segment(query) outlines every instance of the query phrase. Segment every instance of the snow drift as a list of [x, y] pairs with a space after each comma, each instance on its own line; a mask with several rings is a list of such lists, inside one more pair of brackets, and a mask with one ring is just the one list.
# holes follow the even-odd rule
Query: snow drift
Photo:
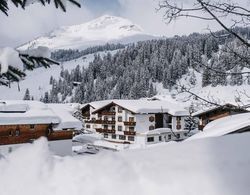
[[8, 156], [0, 159], [0, 194], [7, 195], [18, 195], [22, 194], [29, 195], [39, 194], [44, 195], [66, 195], [70, 194], [74, 195], [91, 194], [127, 194], [141, 194], [145, 195], [160, 194], [211, 195], [232, 194], [248, 195], [250, 190], [249, 182], [250, 176], [250, 170], [249, 166], [250, 158], [250, 153], [248, 153], [250, 134], [231, 135], [223, 137], [192, 141], [184, 143], [174, 143], [162, 145], [145, 150], [141, 149], [119, 152], [101, 152], [96, 155], [68, 157], [60, 158], [52, 156], [48, 150], [47, 143], [44, 139], [39, 140], [33, 145], [29, 145], [21, 148], [15, 151]]

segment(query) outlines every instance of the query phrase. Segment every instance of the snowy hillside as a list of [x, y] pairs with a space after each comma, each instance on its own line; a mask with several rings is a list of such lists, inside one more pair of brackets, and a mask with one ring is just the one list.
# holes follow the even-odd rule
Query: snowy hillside
[[[54, 79], [59, 79], [62, 68], [65, 70], [71, 71], [73, 69], [78, 65], [81, 67], [88, 67], [89, 63], [89, 62], [93, 61], [94, 57], [94, 54], [89, 54], [78, 59], [62, 63], [61, 64], [60, 66], [55, 65], [51, 66], [51, 68], [46, 69], [43, 67], [38, 68], [33, 70], [34, 71], [26, 71], [27, 77], [26, 75], [25, 79], [19, 82], [20, 90], [19, 92], [18, 87], [18, 83], [11, 83], [11, 88], [9, 88], [5, 86], [0, 86], [0, 99], [9, 99], [7, 100], [23, 99], [25, 92], [26, 89], [28, 88], [30, 92], [30, 95], [34, 97], [35, 100], [40, 100], [40, 99], [42, 95], [43, 97], [45, 92], [50, 90], [52, 86], [50, 84], [50, 78], [52, 75]], [[106, 52], [99, 52], [100, 56], [106, 54]], [[110, 52], [113, 53], [117, 51], [115, 51]]]
[[36, 141], [34, 145], [28, 145], [17, 150], [4, 158], [0, 158], [0, 184], [1, 194], [6, 195], [18, 195], [22, 194], [29, 195], [39, 194], [48, 195], [69, 195], [94, 194], [111, 195], [115, 194], [128, 195], [140, 194], [147, 195], [161, 194], [178, 195], [220, 195], [224, 194], [231, 195], [249, 195], [250, 188], [249, 184], [250, 176], [249, 161], [250, 163], [250, 153], [247, 151], [250, 146], [250, 133], [245, 134], [231, 135], [222, 137], [175, 143], [169, 143], [151, 148], [131, 150], [120, 152], [103, 151], [95, 155], [84, 156], [66, 157], [61, 158], [52, 156], [49, 152], [45, 140]]
[[62, 27], [50, 33], [46, 36], [42, 36], [24, 45], [19, 48], [20, 50], [24, 50], [28, 48], [35, 48], [39, 46], [45, 46], [51, 49], [84, 49], [91, 46], [104, 44], [108, 42], [111, 43], [129, 43], [138, 41], [151, 39], [156, 38], [144, 32], [142, 28], [128, 20], [123, 18], [107, 15], [103, 16], [89, 22], [77, 25], [69, 26]]

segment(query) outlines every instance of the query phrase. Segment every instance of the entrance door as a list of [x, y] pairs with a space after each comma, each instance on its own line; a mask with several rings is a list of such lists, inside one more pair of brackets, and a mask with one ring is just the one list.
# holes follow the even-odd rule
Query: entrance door
[[157, 114], [155, 114], [155, 128], [163, 128], [163, 114], [159, 113]]

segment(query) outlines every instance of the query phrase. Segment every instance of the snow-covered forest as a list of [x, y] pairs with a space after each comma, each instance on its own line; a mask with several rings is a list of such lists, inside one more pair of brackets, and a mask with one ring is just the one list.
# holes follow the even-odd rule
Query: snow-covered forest
[[[194, 33], [188, 36], [176, 36], [172, 38], [138, 42], [137, 44], [131, 44], [113, 54], [109, 53], [103, 57], [97, 54], [94, 55], [94, 59], [87, 68], [81, 68], [78, 66], [71, 71], [65, 70], [61, 71], [59, 80], [51, 77], [50, 82], [52, 89], [44, 94], [41, 100], [45, 102], [58, 102], [69, 101], [69, 96], [71, 102], [78, 102], [80, 103], [106, 99], [135, 99], [145, 97], [150, 97], [157, 94], [155, 83], [162, 83], [164, 88], [169, 89], [176, 88], [178, 82], [185, 74], [189, 75], [188, 85], [196, 85], [196, 79], [195, 72], [202, 74], [202, 88], [211, 85], [212, 87], [229, 85], [232, 86], [238, 86], [243, 84], [250, 84], [250, 74], [237, 74], [249, 68], [247, 63], [238, 59], [238, 56], [232, 54], [232, 50], [236, 50], [246, 55], [246, 52], [237, 40], [232, 37], [223, 38], [223, 36], [219, 39], [209, 34], [202, 34]], [[81, 53], [77, 50], [63, 50], [55, 53], [56, 59], [65, 60], [73, 60], [72, 56], [79, 57]], [[237, 31], [245, 37], [250, 39], [249, 28], [238, 28]], [[85, 51], [103, 51], [107, 47], [96, 47]], [[123, 45], [113, 45], [112, 49], [120, 49]], [[217, 31], [216, 36], [223, 35], [225, 31]], [[71, 57], [67, 59], [67, 52]], [[78, 87], [73, 87], [76, 82]], [[60, 58], [61, 53], [64, 57]]]

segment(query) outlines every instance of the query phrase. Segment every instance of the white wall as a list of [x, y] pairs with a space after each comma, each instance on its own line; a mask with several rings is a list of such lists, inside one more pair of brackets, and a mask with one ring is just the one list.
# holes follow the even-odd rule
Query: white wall
[[149, 117], [153, 116], [154, 117], [156, 116], [153, 114], [137, 114], [135, 115], [136, 117], [136, 123], [135, 130], [137, 133], [141, 133], [149, 131], [149, 127], [152, 125], [155, 126], [155, 121], [151, 122], [149, 121]]

